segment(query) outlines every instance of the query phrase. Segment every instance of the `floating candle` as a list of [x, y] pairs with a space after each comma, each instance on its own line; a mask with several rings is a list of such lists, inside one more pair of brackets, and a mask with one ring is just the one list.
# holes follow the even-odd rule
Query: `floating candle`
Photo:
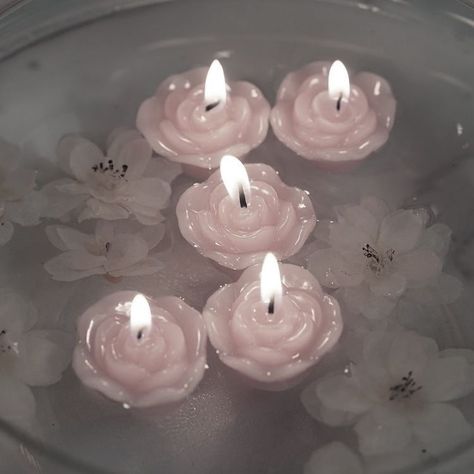
[[152, 300], [131, 291], [123, 291], [109, 295], [93, 305], [79, 318], [78, 327], [79, 340], [74, 353], [73, 366], [77, 374], [84, 384], [101, 392], [113, 400], [123, 403], [125, 407], [144, 407], [180, 401], [192, 392], [203, 377], [206, 360], [206, 334], [205, 325], [201, 314], [176, 297], [163, 297]]
[[274, 256], [270, 254], [265, 259], [263, 266], [255, 265], [245, 270], [237, 282], [224, 286], [211, 296], [207, 302], [203, 312], [211, 342], [217, 351], [222, 362], [250, 379], [261, 388], [272, 390], [284, 389], [298, 382], [306, 370], [312, 366], [335, 345], [341, 334], [343, 326], [338, 303], [334, 298], [324, 294], [317, 280], [306, 270], [298, 266], [287, 264], [278, 264]]
[[277, 102], [271, 113], [271, 121], [274, 132], [281, 141], [299, 155], [312, 161], [324, 168], [332, 170], [342, 170], [349, 169], [382, 146], [387, 140], [394, 121], [396, 105], [390, 86], [386, 80], [375, 74], [364, 72], [355, 75], [350, 84], [348, 72], [340, 60], [331, 65], [327, 62], [315, 62], [287, 75], [278, 91]]
[[219, 166], [220, 159], [225, 153], [242, 157], [265, 140], [268, 129], [270, 106], [260, 90], [255, 85], [243, 81], [226, 83], [223, 70], [219, 61], [214, 61], [209, 69], [199, 68], [177, 75], [171, 76], [158, 87], [156, 94], [142, 103], [137, 116], [137, 128], [141, 131], [155, 151], [171, 160], [182, 163], [184, 171], [196, 178], [208, 177], [211, 171]]
[[223, 266], [237, 271], [262, 261], [268, 251], [274, 252], [281, 260], [298, 252], [315, 226], [316, 219], [311, 201], [307, 193], [295, 187], [290, 187], [283, 183], [274, 169], [267, 165], [261, 164], [243, 165], [236, 157], [227, 156], [222, 159], [221, 172], [217, 171], [204, 183], [196, 184], [185, 191], [177, 204], [177, 214], [179, 227], [183, 237], [203, 255], [214, 260]]

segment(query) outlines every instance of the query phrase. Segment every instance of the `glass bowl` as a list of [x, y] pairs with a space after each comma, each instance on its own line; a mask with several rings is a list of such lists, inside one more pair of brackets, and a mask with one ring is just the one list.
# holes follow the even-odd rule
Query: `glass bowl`
[[[257, 84], [273, 104], [280, 82], [287, 73], [313, 60], [339, 58], [355, 70], [373, 70], [390, 81], [398, 102], [397, 119], [388, 144], [364, 165], [346, 176], [320, 172], [287, 150], [270, 132], [265, 143], [250, 154], [249, 162], [266, 162], [278, 169], [285, 182], [309, 190], [321, 215], [331, 206], [356, 201], [363, 195], [376, 194], [393, 204], [430, 206], [455, 233], [447, 265], [466, 285], [462, 297], [440, 316], [430, 319], [422, 329], [444, 346], [474, 348], [473, 288], [474, 176], [472, 172], [474, 60], [474, 8], [470, 1], [438, 0], [330, 0], [162, 0], [45, 0], [8, 2], [0, 8], [0, 137], [21, 146], [39, 172], [40, 185], [59, 174], [54, 164], [56, 143], [64, 133], [79, 132], [100, 142], [116, 126], [134, 126], [138, 106], [166, 76], [221, 58], [228, 77], [248, 79]], [[299, 474], [314, 449], [336, 438], [355, 444], [350, 430], [335, 431], [311, 420], [299, 400], [302, 387], [340, 362], [337, 350], [317, 367], [306, 382], [291, 390], [274, 394], [245, 387], [223, 368], [210, 350], [208, 373], [194, 395], [169, 413], [127, 410], [84, 389], [70, 368], [57, 385], [34, 389], [37, 405], [37, 426], [25, 432], [1, 420], [3, 472], [92, 473], [131, 473]], [[73, 336], [78, 314], [107, 291], [133, 289], [154, 294], [177, 294], [200, 311], [211, 292], [232, 279], [194, 251], [179, 235], [173, 210], [177, 197], [192, 181], [181, 176], [174, 186], [172, 206], [168, 216], [171, 245], [164, 259], [166, 268], [153, 276], [126, 279], [114, 284], [98, 277], [67, 283], [51, 281], [41, 264], [55, 254], [44, 234], [44, 224], [32, 229], [20, 229], [8, 247], [0, 248], [0, 276], [2, 283], [27, 295], [39, 309], [43, 323], [53, 323]], [[471, 473], [474, 466], [474, 445], [472, 441], [444, 455], [410, 468], [409, 473]], [[474, 397], [459, 403], [467, 419], [474, 424]]]

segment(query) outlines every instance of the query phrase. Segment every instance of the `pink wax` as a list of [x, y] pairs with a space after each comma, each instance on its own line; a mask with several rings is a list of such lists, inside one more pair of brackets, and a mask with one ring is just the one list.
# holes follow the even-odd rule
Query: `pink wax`
[[284, 259], [298, 252], [314, 228], [316, 221], [314, 210], [308, 193], [296, 187], [290, 187], [282, 182], [277, 172], [266, 164], [247, 164], [245, 168], [250, 180], [250, 194], [247, 208], [240, 207], [228, 193], [222, 181], [219, 169], [204, 183], [196, 184], [186, 190], [179, 200], [176, 209], [179, 227], [183, 237], [203, 255], [232, 270], [241, 270], [262, 261], [267, 252], [273, 252], [278, 259]]
[[276, 136], [287, 146], [299, 155], [312, 161], [324, 169], [343, 171], [351, 168], [383, 145], [387, 140], [394, 121], [396, 105], [390, 86], [386, 80], [379, 76], [368, 72], [359, 73], [351, 78], [350, 94], [348, 98], [341, 101], [339, 111], [337, 107], [337, 101], [328, 93], [328, 76], [331, 62], [315, 62], [287, 75], [280, 86], [277, 97], [277, 102], [271, 113], [271, 123]]
[[137, 293], [132, 291], [121, 291], [107, 296], [93, 305], [78, 319], [78, 342], [74, 352], [73, 365], [75, 372], [85, 385], [101, 392], [111, 399], [122, 403], [126, 407], [148, 407], [182, 400], [194, 390], [203, 377], [206, 361], [206, 328], [201, 314], [176, 297], [163, 297], [155, 299], [147, 299], [151, 310], [151, 325], [140, 333], [132, 329], [130, 320], [131, 302]]
[[201, 179], [209, 176], [209, 172], [218, 167], [221, 157], [226, 154], [242, 157], [263, 142], [267, 134], [270, 110], [270, 106], [260, 90], [252, 83], [241, 81], [228, 83], [227, 101], [216, 104], [212, 109], [207, 110], [204, 95], [204, 85], [208, 68], [197, 68], [187, 72], [169, 77], [158, 88], [155, 95], [145, 100], [140, 106], [137, 117], [137, 128], [141, 131], [156, 153], [183, 164], [183, 170], [194, 177]]
[[288, 264], [280, 264], [281, 279], [283, 287], [282, 296], [273, 314], [268, 314], [268, 305], [261, 300], [260, 289], [260, 277], [261, 265], [256, 265], [245, 270], [237, 282], [226, 285], [220, 289], [209, 298], [203, 311], [210, 340], [224, 364], [244, 375], [260, 388], [271, 390], [285, 389], [301, 380], [305, 372], [336, 344], [342, 332], [343, 324], [338, 303], [333, 297], [324, 294], [318, 281], [304, 268]]

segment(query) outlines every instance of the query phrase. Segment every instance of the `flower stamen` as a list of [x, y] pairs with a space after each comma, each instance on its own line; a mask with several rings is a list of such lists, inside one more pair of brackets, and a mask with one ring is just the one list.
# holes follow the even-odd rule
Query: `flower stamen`
[[113, 178], [124, 179], [126, 180], [125, 176], [126, 176], [128, 169], [128, 165], [124, 164], [120, 167], [115, 167], [114, 160], [112, 159], [108, 159], [106, 165], [102, 161], [95, 165], [91, 167], [92, 171], [95, 173], [99, 173], [109, 176]]
[[409, 371], [407, 376], [403, 377], [401, 383], [394, 385], [389, 388], [390, 392], [389, 399], [391, 401], [395, 400], [408, 399], [412, 397], [415, 393], [422, 389], [422, 385], [417, 385], [413, 377], [413, 371]]
[[395, 250], [391, 249], [387, 250], [383, 255], [369, 244], [365, 244], [362, 248], [364, 256], [368, 259], [368, 265], [371, 270], [376, 274], [380, 274], [382, 271], [389, 263], [393, 262]]

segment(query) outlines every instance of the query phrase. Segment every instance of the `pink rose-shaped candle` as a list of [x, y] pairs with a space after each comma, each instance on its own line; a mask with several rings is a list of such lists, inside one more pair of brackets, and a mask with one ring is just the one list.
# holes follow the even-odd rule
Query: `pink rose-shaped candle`
[[184, 192], [177, 205], [177, 214], [179, 227], [183, 237], [203, 255], [232, 270], [241, 270], [262, 261], [266, 253], [270, 251], [275, 253], [279, 259], [284, 259], [298, 252], [315, 226], [316, 219], [313, 207], [307, 192], [284, 184], [274, 169], [264, 164], [250, 164], [245, 166], [234, 157], [227, 156], [222, 159], [221, 172], [217, 171], [205, 182], [193, 185]]
[[78, 343], [74, 352], [73, 363], [74, 370], [85, 385], [101, 392], [111, 399], [120, 402], [126, 407], [148, 407], [182, 400], [194, 390], [202, 378], [205, 370], [206, 358], [206, 343], [207, 339], [205, 325], [201, 314], [176, 297], [163, 297], [152, 300], [131, 291], [122, 291], [107, 296], [93, 305], [78, 319]]
[[197, 68], [181, 74], [169, 77], [159, 86], [154, 96], [145, 100], [140, 107], [137, 116], [137, 128], [141, 131], [152, 147], [158, 154], [183, 164], [183, 170], [194, 177], [201, 179], [209, 176], [210, 171], [218, 167], [221, 157], [225, 154], [232, 154], [241, 158], [264, 141], [267, 134], [270, 110], [270, 106], [260, 90], [252, 83], [240, 81], [226, 84], [222, 67], [218, 61], [214, 61], [210, 68]]
[[288, 264], [279, 264], [270, 253], [265, 260], [263, 266], [256, 265], [246, 269], [237, 282], [224, 286], [208, 299], [203, 314], [211, 343], [217, 351], [222, 362], [250, 379], [261, 388], [272, 390], [284, 389], [300, 381], [304, 373], [335, 345], [341, 334], [343, 325], [337, 300], [323, 293], [317, 280], [307, 271], [301, 267]]
[[332, 64], [325, 62], [315, 62], [287, 75], [280, 86], [277, 97], [277, 102], [271, 113], [271, 123], [276, 136], [287, 146], [299, 155], [312, 161], [324, 168], [332, 170], [347, 170], [381, 147], [387, 140], [394, 121], [396, 105], [389, 83], [380, 76], [366, 72], [358, 73], [349, 82], [349, 74], [340, 60]]

